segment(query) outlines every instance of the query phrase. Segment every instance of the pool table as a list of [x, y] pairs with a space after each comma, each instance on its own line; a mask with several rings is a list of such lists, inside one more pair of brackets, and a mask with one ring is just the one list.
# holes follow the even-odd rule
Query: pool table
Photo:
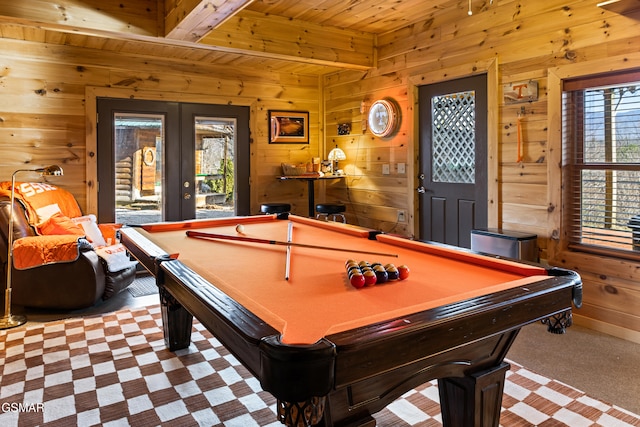
[[[445, 245], [415, 241], [346, 224], [328, 222], [292, 215], [264, 215], [217, 219], [159, 223], [121, 229], [121, 242], [155, 277], [159, 287], [166, 346], [172, 351], [189, 346], [193, 315], [219, 339], [259, 380], [262, 387], [277, 399], [278, 419], [288, 425], [367, 425], [375, 422], [371, 416], [407, 391], [430, 380], [437, 378], [444, 426], [498, 426], [505, 374], [510, 366], [503, 360], [522, 325], [545, 320], [552, 331], [561, 333], [571, 322], [571, 308], [581, 306], [582, 290], [580, 276], [574, 272], [485, 255]], [[409, 266], [409, 278], [358, 288], [351, 286], [345, 265], [348, 259]], [[208, 233], [244, 239], [209, 238]], [[264, 239], [270, 243], [243, 240]], [[296, 246], [287, 247], [288, 237]]]

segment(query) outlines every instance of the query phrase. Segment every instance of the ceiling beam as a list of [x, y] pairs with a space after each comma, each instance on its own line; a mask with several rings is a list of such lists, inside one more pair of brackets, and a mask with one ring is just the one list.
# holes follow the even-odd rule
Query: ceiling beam
[[165, 33], [165, 37], [170, 39], [194, 42], [198, 41], [206, 34], [223, 23], [228, 19], [255, 0], [175, 0], [165, 2], [165, 15], [164, 19]]
[[[372, 33], [333, 27], [241, 9], [255, 0], [165, 0], [168, 13], [154, 6], [164, 2], [156, 0], [128, 0], [125, 4], [92, 0], [84, 0], [80, 2], [67, 2], [64, 7], [46, 0], [15, 0], [10, 2], [0, 2], [0, 22], [10, 23], [72, 34], [112, 38], [116, 40], [128, 40], [204, 49], [315, 65], [362, 70], [373, 68], [376, 60], [376, 36]], [[170, 30], [163, 29], [167, 20], [174, 23]]]
[[96, 30], [107, 32], [157, 37], [160, 33], [158, 27], [158, 18], [157, 0], [128, 0], [125, 5], [120, 2], [113, 2], [101, 0], [68, 1], [56, 2], [44, 0], [23, 0], [19, 1], [0, 1], [0, 16], [16, 22], [57, 26], [61, 28], [71, 28], [83, 30]]
[[231, 48], [294, 61], [338, 66], [356, 69], [367, 69], [375, 66], [375, 53], [376, 35], [369, 33], [314, 24], [304, 21], [244, 10], [236, 14], [202, 38], [199, 43], [224, 48]]

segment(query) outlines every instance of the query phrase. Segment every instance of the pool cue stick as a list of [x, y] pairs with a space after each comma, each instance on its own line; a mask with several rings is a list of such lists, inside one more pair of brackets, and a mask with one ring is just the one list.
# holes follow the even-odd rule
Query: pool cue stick
[[[291, 252], [291, 245], [289, 244], [286, 249], [286, 253], [285, 276], [285, 280], [289, 281], [290, 274]], [[290, 243], [292, 242], [292, 234], [293, 224], [290, 220], [288, 223], [288, 227], [287, 242]]]
[[350, 252], [393, 257], [398, 257], [398, 254], [383, 253], [370, 251], [346, 249], [347, 248], [338, 248], [291, 242], [285, 242], [281, 241], [237, 236], [202, 232], [192, 231], [190, 230], [185, 232], [188, 237], [204, 238], [226, 240], [234, 240], [255, 243], [277, 245], [285, 245], [315, 249]]

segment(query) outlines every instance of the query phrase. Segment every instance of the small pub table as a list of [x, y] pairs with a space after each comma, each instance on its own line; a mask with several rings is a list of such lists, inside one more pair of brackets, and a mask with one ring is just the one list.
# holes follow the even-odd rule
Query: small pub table
[[308, 187], [308, 217], [315, 217], [315, 182], [319, 180], [342, 179], [346, 177], [346, 175], [320, 175], [315, 173], [311, 174], [293, 175], [279, 176], [278, 179], [283, 180], [302, 180], [307, 181]]

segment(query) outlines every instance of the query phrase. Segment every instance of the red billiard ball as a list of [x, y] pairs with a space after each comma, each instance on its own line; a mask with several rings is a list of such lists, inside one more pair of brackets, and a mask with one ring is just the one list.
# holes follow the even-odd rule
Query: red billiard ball
[[404, 280], [408, 278], [409, 276], [409, 270], [408, 266], [404, 265], [402, 265], [398, 267], [399, 278], [400, 280]]
[[359, 273], [355, 273], [351, 275], [350, 280], [351, 285], [356, 288], [362, 288], [365, 284], [365, 278], [363, 274]]
[[368, 270], [363, 272], [363, 274], [365, 282], [365, 286], [371, 286], [376, 284], [377, 279], [376, 274], [372, 271], [374, 270]]

